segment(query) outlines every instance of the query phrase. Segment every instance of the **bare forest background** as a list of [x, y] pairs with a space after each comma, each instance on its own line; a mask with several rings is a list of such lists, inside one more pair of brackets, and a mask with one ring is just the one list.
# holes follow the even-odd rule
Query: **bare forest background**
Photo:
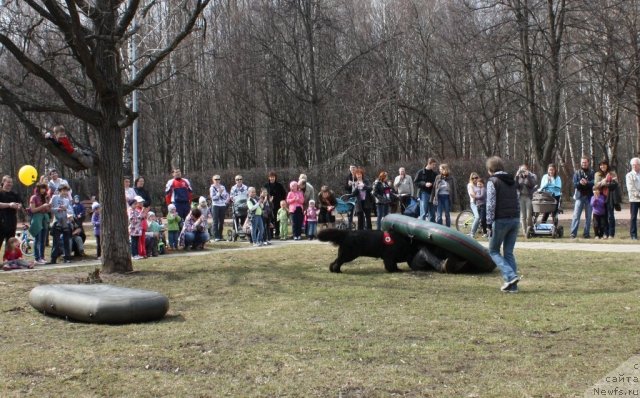
[[[236, 173], [242, 173], [249, 184], [263, 185], [268, 170], [276, 170], [284, 183], [304, 171], [315, 188], [327, 183], [339, 193], [350, 163], [364, 167], [370, 179], [382, 168], [395, 175], [401, 165], [412, 175], [431, 157], [450, 164], [454, 174], [462, 184], [472, 170], [483, 171], [486, 157], [500, 154], [512, 167], [526, 162], [541, 176], [550, 162], [558, 163], [567, 189], [571, 189], [568, 179], [583, 153], [597, 162], [605, 158], [622, 174], [628, 172], [628, 159], [638, 155], [640, 135], [640, 3], [635, 0], [453, 0], [212, 0], [195, 25], [194, 32], [154, 70], [139, 93], [139, 169], [158, 204], [171, 167], [180, 167], [194, 185], [197, 194], [207, 194], [211, 175], [220, 173], [229, 187]], [[55, 166], [84, 198], [98, 191], [95, 170], [75, 171], [65, 167], [42, 146], [32, 142], [19, 118], [5, 106], [0, 106], [0, 172], [15, 176], [20, 166], [31, 163], [41, 172]], [[22, 50], [65, 79], [73, 95], [90, 100], [94, 96], [83, 68], [67, 66], [58, 33], [42, 34], [35, 40], [29, 36], [40, 17], [16, 6], [20, 21], [5, 13], [3, 23], [23, 35]], [[129, 40], [136, 43], [138, 58], [132, 59], [126, 45], [120, 55], [125, 71], [166, 44], [189, 13], [176, 2], [142, 2], [150, 12]], [[83, 147], [95, 146], [95, 130], [76, 118], [40, 112], [34, 116], [43, 132], [62, 122], [76, 144]], [[30, 79], [28, 75], [0, 45], [0, 78], [14, 82]], [[132, 175], [130, 127], [124, 141], [125, 174]], [[42, 88], [25, 94], [46, 104], [50, 89], [41, 83]]]

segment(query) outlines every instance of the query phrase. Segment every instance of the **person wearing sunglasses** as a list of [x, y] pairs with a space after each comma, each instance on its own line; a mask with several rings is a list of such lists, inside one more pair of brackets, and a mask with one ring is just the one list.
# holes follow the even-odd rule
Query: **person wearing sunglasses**
[[216, 242], [222, 241], [222, 236], [224, 221], [227, 205], [229, 198], [229, 194], [226, 189], [221, 183], [221, 176], [217, 174], [212, 177], [212, 184], [210, 187], [210, 196], [212, 203], [211, 211], [212, 210], [213, 223], [212, 230], [215, 243]]

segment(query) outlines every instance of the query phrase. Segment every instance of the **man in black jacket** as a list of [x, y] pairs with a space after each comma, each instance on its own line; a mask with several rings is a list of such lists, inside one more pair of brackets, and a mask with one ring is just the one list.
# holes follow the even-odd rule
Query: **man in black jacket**
[[418, 189], [420, 204], [420, 212], [419, 219], [423, 220], [427, 219], [432, 222], [435, 222], [435, 218], [436, 208], [430, 201], [433, 184], [438, 173], [437, 163], [435, 159], [429, 158], [425, 167], [417, 172], [414, 181]]

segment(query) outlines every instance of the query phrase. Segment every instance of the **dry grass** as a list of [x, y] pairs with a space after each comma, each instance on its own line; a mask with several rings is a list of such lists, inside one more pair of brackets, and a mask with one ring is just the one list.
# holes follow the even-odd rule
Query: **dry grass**
[[362, 259], [343, 267], [343, 275], [328, 273], [328, 264], [336, 253], [332, 246], [301, 243], [267, 249], [226, 252], [212, 251], [208, 256], [163, 258], [134, 263], [138, 272], [129, 276], [105, 275], [106, 283], [161, 291], [169, 296], [172, 305], [167, 317], [160, 322], [114, 326], [75, 323], [38, 314], [27, 302], [28, 291], [40, 283], [73, 282], [87, 275], [88, 268], [0, 275], [0, 313], [4, 331], [0, 336], [3, 363], [0, 372], [0, 396], [161, 396], [218, 397], [222, 396], [357, 397], [556, 397], [581, 396], [586, 388], [637, 352], [640, 324], [638, 317], [637, 256], [554, 251], [543, 256], [534, 250], [517, 252], [524, 279], [519, 295], [500, 294], [498, 273], [482, 276], [412, 273], [386, 274], [380, 260]]

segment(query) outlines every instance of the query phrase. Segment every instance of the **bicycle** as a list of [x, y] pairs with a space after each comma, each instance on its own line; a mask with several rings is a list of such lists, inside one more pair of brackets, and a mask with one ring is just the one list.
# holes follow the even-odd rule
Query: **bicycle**
[[31, 257], [34, 256], [34, 251], [35, 239], [31, 235], [28, 230], [29, 226], [27, 224], [23, 224], [22, 230], [19, 234], [18, 238], [20, 241], [20, 249], [23, 255]]
[[462, 210], [458, 215], [455, 222], [456, 230], [460, 231], [467, 235], [470, 235], [472, 227], [475, 220], [475, 216], [471, 210]]

